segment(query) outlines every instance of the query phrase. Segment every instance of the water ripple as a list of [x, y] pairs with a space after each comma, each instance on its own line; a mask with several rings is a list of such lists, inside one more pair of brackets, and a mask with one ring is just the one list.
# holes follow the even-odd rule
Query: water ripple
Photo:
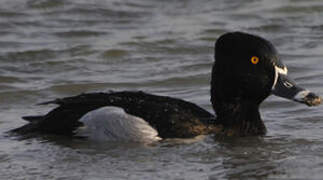
[[[92, 92], [114, 90], [142, 90], [152, 93], [177, 97], [194, 102], [212, 112], [209, 93], [210, 74], [213, 62], [214, 43], [221, 34], [230, 31], [244, 31], [260, 35], [273, 42], [280, 54], [282, 59], [289, 68], [289, 74], [301, 85], [322, 94], [322, 57], [323, 23], [322, 16], [323, 2], [315, 0], [273, 1], [259, 0], [235, 1], [237, 0], [197, 1], [189, 0], [183, 1], [107, 0], [28, 0], [24, 2], [17, 0], [2, 0], [0, 4], [0, 95], [1, 133], [26, 123], [19, 119], [24, 115], [46, 113], [50, 107], [33, 105], [42, 101], [83, 92]], [[0, 174], [3, 179], [17, 178], [24, 179], [104, 179], [108, 178], [123, 179], [211, 179], [244, 179], [321, 178], [323, 168], [322, 147], [323, 109], [319, 107], [310, 109], [300, 104], [271, 96], [261, 106], [262, 115], [268, 130], [268, 135], [264, 137], [249, 137], [217, 141], [210, 137], [198, 142], [189, 144], [167, 143], [147, 147], [131, 144], [98, 144], [56, 137], [47, 137], [31, 140], [16, 140], [0, 136]]]

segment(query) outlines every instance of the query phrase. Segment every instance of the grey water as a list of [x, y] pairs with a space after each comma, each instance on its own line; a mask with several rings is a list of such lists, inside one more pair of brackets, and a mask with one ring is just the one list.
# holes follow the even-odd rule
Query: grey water
[[190, 143], [174, 142], [170, 141], [151, 145], [144, 145], [133, 143], [96, 143], [61, 137], [41, 137], [33, 139], [19, 139], [7, 136], [6, 131], [20, 126], [25, 123], [20, 116], [45, 113], [54, 106], [34, 106], [38, 103], [56, 98], [82, 93], [115, 90], [141, 90], [152, 93], [180, 98], [193, 102], [212, 112], [209, 93], [210, 73], [213, 61], [213, 49], [215, 41], [221, 34], [231, 31], [243, 31], [259, 35], [273, 42], [279, 52], [282, 59], [289, 68], [290, 75], [301, 85], [323, 96], [323, 1], [317, 0], [198, 0], [45, 0], [0, 0], [0, 179], [57, 179], [61, 180], [82, 179], [204, 179], [216, 180], [221, 179], [323, 179], [323, 106], [311, 108], [276, 97], [270, 97], [261, 105], [261, 113], [268, 130], [266, 137], [248, 137], [217, 141], [210, 137]]

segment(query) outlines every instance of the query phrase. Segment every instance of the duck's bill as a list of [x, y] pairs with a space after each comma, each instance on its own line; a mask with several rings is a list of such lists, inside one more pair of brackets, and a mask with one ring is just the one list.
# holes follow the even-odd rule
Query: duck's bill
[[298, 102], [303, 103], [309, 106], [316, 106], [320, 104], [321, 104], [321, 97], [303, 88], [298, 86], [294, 81], [287, 76], [287, 72], [285, 73], [276, 73], [275, 81], [273, 86], [272, 89], [272, 93], [277, 96], [289, 99]]

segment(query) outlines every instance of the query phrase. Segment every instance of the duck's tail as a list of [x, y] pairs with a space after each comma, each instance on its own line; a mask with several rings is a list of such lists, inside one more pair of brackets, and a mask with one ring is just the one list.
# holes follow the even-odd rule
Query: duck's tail
[[29, 123], [18, 128], [11, 130], [10, 129], [10, 133], [23, 134], [21, 135], [26, 134], [28, 134], [36, 132], [39, 130], [39, 123], [43, 118], [45, 116], [25, 116], [21, 118], [23, 119], [29, 122]]
[[29, 122], [37, 122], [43, 119], [43, 116], [25, 116], [21, 118]]

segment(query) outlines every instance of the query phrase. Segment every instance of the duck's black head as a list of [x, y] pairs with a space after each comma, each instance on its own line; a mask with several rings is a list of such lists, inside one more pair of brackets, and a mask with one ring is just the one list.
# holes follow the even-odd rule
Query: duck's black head
[[258, 108], [260, 103], [271, 94], [273, 94], [310, 105], [315, 105], [320, 104], [321, 100], [318, 96], [298, 86], [291, 80], [287, 76], [287, 68], [281, 61], [274, 46], [268, 41], [260, 37], [240, 32], [234, 32], [222, 35], [217, 41], [215, 45], [215, 62], [212, 70], [211, 93], [211, 101], [219, 121], [230, 134], [241, 136], [248, 135], [260, 135], [265, 134], [266, 129], [261, 119]]

